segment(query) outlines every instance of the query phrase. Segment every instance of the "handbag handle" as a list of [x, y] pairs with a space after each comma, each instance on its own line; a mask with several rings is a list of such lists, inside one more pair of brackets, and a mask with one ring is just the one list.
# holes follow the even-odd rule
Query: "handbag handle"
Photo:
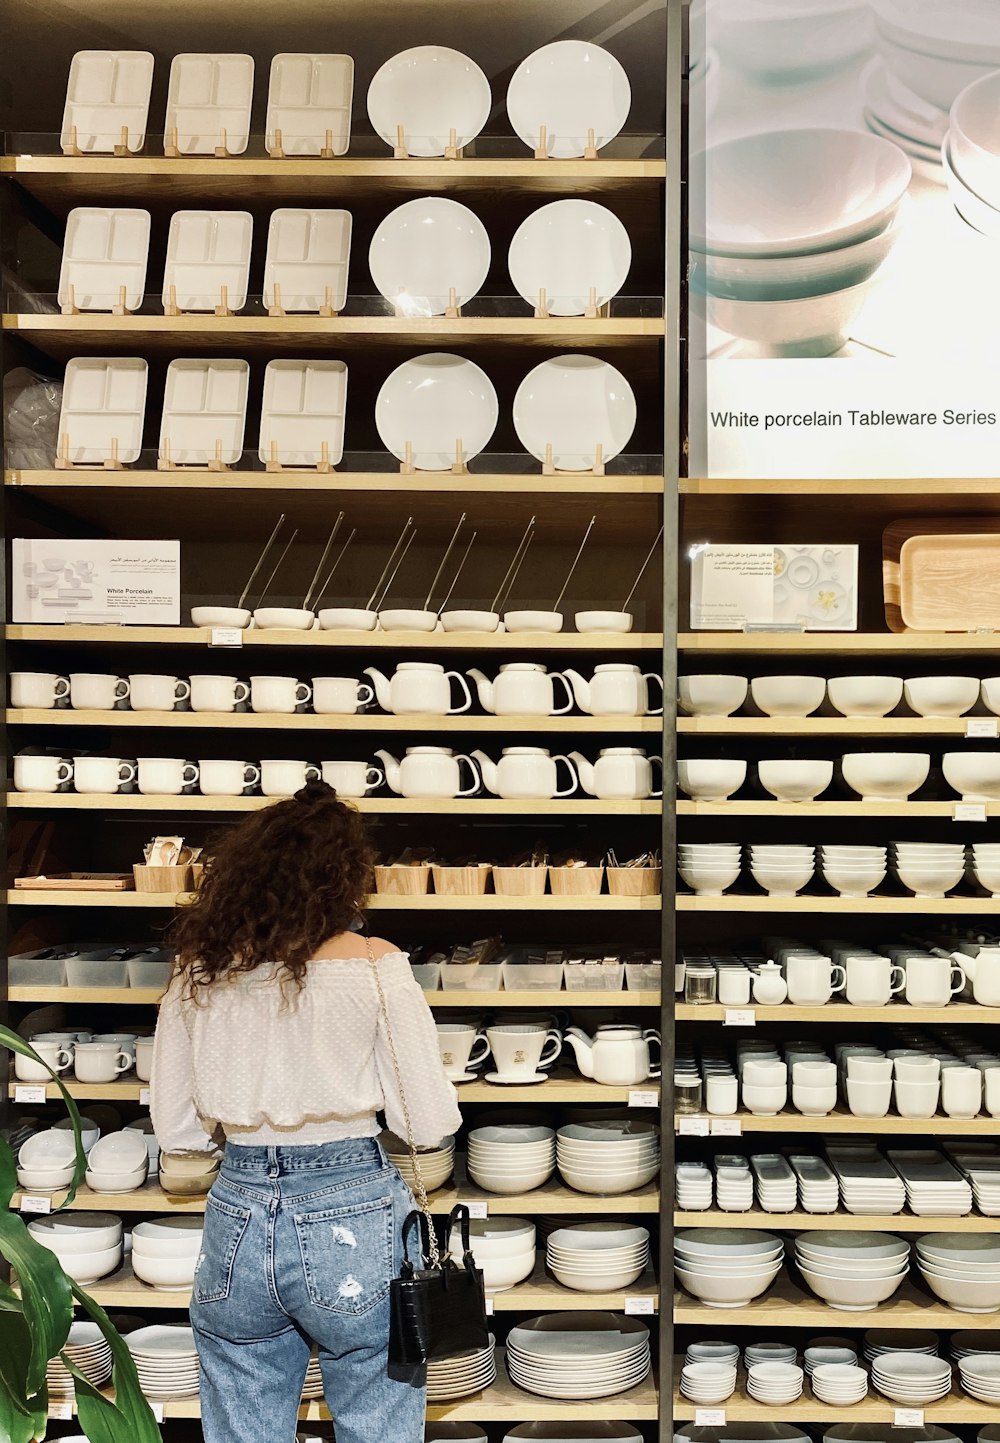
[[472, 1261], [470, 1227], [471, 1215], [467, 1204], [457, 1204], [452, 1210], [449, 1220], [448, 1231], [449, 1237], [457, 1223], [460, 1228], [464, 1264], [468, 1267]]
[[[429, 1248], [425, 1255], [429, 1257], [431, 1266], [437, 1268], [440, 1263], [440, 1254], [417, 1150], [400, 1067], [391, 1030], [384, 990], [370, 939], [366, 935], [365, 942], [368, 956], [378, 996], [379, 1007], [394, 1072], [406, 1129], [406, 1138], [412, 1169], [414, 1184], [413, 1189], [426, 1232]], [[408, 1224], [413, 1215], [411, 1212], [403, 1226], [404, 1250]]]

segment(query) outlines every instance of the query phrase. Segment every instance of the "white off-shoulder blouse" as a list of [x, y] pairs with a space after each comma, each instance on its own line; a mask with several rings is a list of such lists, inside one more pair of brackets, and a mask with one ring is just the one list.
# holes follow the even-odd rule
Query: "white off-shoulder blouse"
[[[384, 1109], [389, 1129], [405, 1138], [406, 1126], [371, 963], [367, 957], [310, 961], [303, 989], [288, 988], [286, 1007], [272, 968], [263, 968], [202, 990], [198, 1002], [184, 997], [184, 987], [176, 977], [162, 1000], [156, 1029], [151, 1082], [151, 1114], [155, 1133], [163, 1151], [215, 1152], [220, 1133], [235, 1143], [263, 1145], [312, 1144], [378, 1135], [377, 1111]], [[443, 1071], [432, 1014], [404, 953], [393, 951], [379, 956], [377, 963], [416, 1144], [429, 1147], [457, 1130], [461, 1120], [455, 1090]]]

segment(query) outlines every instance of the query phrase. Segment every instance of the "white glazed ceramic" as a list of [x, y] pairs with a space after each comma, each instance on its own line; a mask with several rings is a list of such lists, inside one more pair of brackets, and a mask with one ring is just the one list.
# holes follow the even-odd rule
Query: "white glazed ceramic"
[[584, 315], [587, 311], [604, 306], [622, 289], [630, 269], [632, 252], [628, 232], [619, 218], [604, 206], [589, 200], [561, 199], [538, 208], [523, 221], [515, 233], [508, 252], [508, 267], [516, 292], [533, 307], [539, 309], [543, 290], [546, 311], [554, 315]]
[[903, 697], [903, 682], [902, 678], [871, 675], [859, 675], [830, 678], [827, 683], [827, 693], [831, 704], [842, 716], [865, 718], [886, 716], [898, 706]]
[[731, 716], [740, 709], [746, 700], [749, 688], [748, 680], [744, 677], [713, 674], [696, 674], [680, 677], [678, 681], [678, 696], [680, 708], [690, 716]]
[[[60, 786], [74, 778], [74, 764], [67, 759], [45, 755], [23, 754], [14, 757], [13, 776], [15, 789], [19, 791], [49, 793], [55, 793]], [[117, 782], [109, 790], [117, 790]]]
[[392, 455], [404, 462], [408, 443], [412, 448], [412, 464], [420, 470], [448, 471], [458, 459], [465, 463], [486, 447], [495, 430], [499, 413], [496, 392], [487, 374], [475, 363], [455, 354], [435, 352], [408, 359], [391, 373], [381, 387], [376, 402], [375, 419], [380, 438]]
[[[472, 707], [472, 696], [463, 673], [456, 671], [447, 671], [441, 664], [411, 661], [399, 663], [393, 676], [388, 677], [377, 668], [372, 666], [365, 668], [365, 674], [371, 678], [379, 706], [385, 711], [395, 715], [416, 714], [450, 715], [467, 711]], [[452, 680], [457, 684], [461, 698], [458, 704], [452, 704]]]
[[787, 675], [758, 676], [750, 682], [751, 697], [756, 707], [766, 715], [778, 717], [804, 717], [810, 715], [820, 707], [826, 694], [826, 681], [821, 677]]
[[[392, 791], [400, 795], [417, 798], [453, 798], [471, 795], [479, 788], [480, 776], [476, 764], [470, 757], [439, 746], [410, 746], [401, 761], [385, 750], [376, 751], [376, 755], [383, 764], [387, 783]], [[463, 790], [461, 786], [461, 763], [465, 763], [472, 774], [472, 783]]]
[[618, 455], [630, 441], [636, 422], [635, 396], [626, 378], [612, 364], [591, 355], [565, 353], [540, 363], [523, 379], [514, 397], [513, 418], [518, 439], [529, 453], [545, 464], [549, 458], [557, 471], [589, 471], [597, 464], [599, 446], [602, 461], [607, 461]]
[[929, 774], [930, 758], [929, 754], [909, 753], [870, 752], [845, 754], [841, 760], [842, 775], [846, 784], [866, 801], [890, 801], [905, 800], [925, 783]]
[[620, 133], [629, 115], [631, 92], [627, 74], [618, 60], [602, 47], [588, 42], [567, 39], [541, 47], [521, 62], [510, 81], [507, 92], [507, 112], [516, 135], [533, 150], [541, 148], [542, 128], [546, 127], [544, 153], [551, 158], [564, 159], [584, 156], [589, 143], [599, 150]]
[[58, 701], [69, 697], [70, 686], [68, 676], [41, 672], [15, 672], [10, 674], [10, 705], [19, 709], [53, 709]]
[[248, 685], [234, 677], [207, 674], [190, 676], [191, 697], [191, 710], [197, 712], [232, 713], [237, 705], [249, 699], [250, 689]]
[[261, 777], [260, 782], [262, 792], [266, 796], [289, 797], [304, 787], [308, 781], [320, 779], [321, 774], [318, 768], [298, 760], [285, 760], [263, 759], [260, 764]]
[[455, 131], [455, 144], [461, 149], [481, 132], [489, 116], [492, 100], [489, 82], [480, 67], [462, 52], [443, 46], [423, 45], [399, 52], [383, 64], [372, 78], [367, 97], [368, 116], [375, 131], [389, 147], [397, 147], [400, 127], [407, 155], [424, 158], [443, 156]]
[[150, 711], [169, 712], [174, 710], [177, 702], [189, 699], [191, 692], [190, 683], [177, 677], [151, 674], [130, 674], [129, 679], [131, 709], [138, 711]]
[[426, 196], [403, 203], [385, 217], [376, 228], [369, 249], [369, 268], [378, 291], [406, 317], [443, 315], [450, 305], [463, 306], [480, 291], [490, 268], [491, 250], [488, 232], [477, 214], [461, 203], [443, 196]]
[[113, 710], [119, 701], [128, 698], [130, 690], [128, 680], [111, 675], [71, 673], [69, 678], [70, 686], [70, 701], [74, 710]]

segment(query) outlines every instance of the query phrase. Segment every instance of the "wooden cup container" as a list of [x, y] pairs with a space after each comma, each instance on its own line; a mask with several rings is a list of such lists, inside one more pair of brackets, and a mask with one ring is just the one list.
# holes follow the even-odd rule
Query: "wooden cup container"
[[495, 867], [493, 869], [494, 886], [497, 894], [511, 896], [539, 896], [544, 894], [549, 870], [547, 866], [531, 867]]
[[610, 895], [630, 897], [659, 895], [662, 890], [662, 868], [657, 867], [641, 868], [607, 868], [607, 875]]
[[562, 866], [550, 868], [551, 889], [554, 895], [597, 895], [601, 893], [604, 870], [604, 866], [590, 867], [574, 867]]
[[136, 891], [147, 893], [177, 893], [191, 890], [193, 885], [191, 865], [171, 866], [152, 866], [141, 864], [134, 864], [133, 869]]
[[381, 894], [414, 896], [428, 894], [431, 868], [424, 864], [412, 866], [406, 865], [375, 865], [376, 891]]
[[445, 866], [432, 864], [431, 871], [433, 876], [435, 892], [440, 895], [459, 895], [472, 896], [485, 894], [492, 869], [486, 864], [479, 866]]

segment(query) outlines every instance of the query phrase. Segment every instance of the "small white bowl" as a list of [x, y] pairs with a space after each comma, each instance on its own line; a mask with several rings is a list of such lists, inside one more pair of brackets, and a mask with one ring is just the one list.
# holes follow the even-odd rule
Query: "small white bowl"
[[936, 866], [931, 864], [913, 865], [897, 861], [895, 869], [899, 881], [917, 897], [940, 899], [960, 884], [965, 874], [964, 862], [953, 866], [946, 863]]
[[197, 1254], [179, 1257], [155, 1257], [137, 1253], [133, 1247], [131, 1262], [133, 1273], [142, 1281], [164, 1291], [180, 1291], [189, 1289], [193, 1283], [198, 1258]]
[[675, 1273], [682, 1286], [696, 1297], [714, 1307], [735, 1308], [748, 1305], [752, 1300], [765, 1292], [781, 1270], [780, 1261], [766, 1271], [749, 1275], [742, 1275], [734, 1271], [730, 1271], [718, 1277], [710, 1277], [681, 1268], [675, 1263]]
[[696, 800], [705, 801], [727, 801], [745, 783], [747, 772], [747, 761], [708, 758], [704, 759], [682, 760], [678, 762], [678, 785], [685, 794]]
[[980, 697], [981, 683], [978, 678], [955, 676], [928, 676], [907, 679], [904, 684], [904, 694], [907, 705], [917, 714], [926, 718], [958, 718], [970, 711]]
[[953, 166], [969, 188], [995, 209], [1000, 209], [1000, 86], [1000, 72], [994, 71], [968, 86], [957, 97], [951, 109], [951, 153]]
[[52, 1192], [69, 1186], [74, 1172], [74, 1165], [71, 1163], [58, 1168], [16, 1167], [17, 1179], [22, 1189], [40, 1192]]
[[142, 1187], [147, 1177], [148, 1163], [134, 1170], [119, 1170], [113, 1171], [108, 1169], [96, 1170], [89, 1167], [86, 1173], [86, 1182], [93, 1192], [100, 1194], [121, 1194], [133, 1192]]
[[981, 684], [981, 698], [987, 709], [995, 715], [1000, 716], [1000, 677], [984, 678]]
[[60, 1128], [47, 1128], [27, 1138], [19, 1149], [18, 1161], [21, 1166], [44, 1171], [73, 1164], [75, 1157], [75, 1145], [72, 1133]]
[[192, 625], [199, 628], [228, 628], [245, 629], [251, 624], [252, 614], [249, 610], [241, 608], [216, 606], [200, 606], [192, 608], [190, 613]]
[[133, 1252], [163, 1258], [197, 1256], [201, 1249], [204, 1229], [202, 1217], [180, 1215], [137, 1224], [132, 1230]]
[[[74, 1281], [85, 1286], [92, 1284], [115, 1270], [122, 1263], [123, 1247], [120, 1241], [117, 1245], [96, 1251], [60, 1254], [58, 1259], [65, 1273]], [[46, 1239], [38, 1238], [44, 1247], [48, 1245]]]
[[257, 628], [262, 630], [279, 629], [306, 631], [313, 629], [316, 623], [315, 612], [302, 608], [268, 607], [256, 609], [253, 614], [254, 621]]
[[[749, 691], [749, 680], [744, 677], [716, 674], [685, 675], [678, 679], [678, 698], [681, 709], [691, 716], [729, 717], [744, 705]], [[998, 679], [998, 714], [1000, 714], [1000, 679]]]
[[89, 1159], [91, 1168], [97, 1172], [107, 1169], [118, 1170], [134, 1170], [147, 1161], [148, 1151], [145, 1136], [135, 1130], [123, 1129], [122, 1131], [106, 1134], [97, 1141], [90, 1150]]
[[1000, 752], [970, 752], [946, 752], [942, 758], [942, 769], [945, 780], [966, 801], [992, 801], [1000, 799]]
[[720, 896], [739, 879], [742, 869], [739, 861], [731, 865], [720, 863], [716, 865], [694, 864], [680, 863], [678, 869], [681, 878], [699, 896]]
[[758, 776], [763, 788], [780, 801], [796, 803], [814, 800], [831, 785], [833, 774], [833, 762], [825, 760], [804, 760], [782, 758], [762, 760], [758, 763]]
[[427, 633], [433, 632], [437, 628], [438, 620], [436, 611], [413, 608], [390, 608], [381, 610], [378, 615], [380, 627], [386, 631], [397, 631]]
[[826, 685], [829, 701], [836, 711], [846, 717], [884, 717], [896, 708], [902, 699], [904, 687], [903, 679], [898, 677], [859, 675], [856, 676], [830, 677]]
[[826, 1277], [807, 1267], [803, 1262], [798, 1262], [799, 1270], [812, 1291], [835, 1309], [850, 1311], [868, 1311], [893, 1296], [904, 1280], [905, 1273], [887, 1278], [863, 1279], [843, 1277]]
[[603, 610], [586, 610], [575, 613], [574, 621], [578, 633], [629, 633], [633, 628], [633, 614], [619, 611]]
[[987, 204], [969, 187], [955, 169], [951, 152], [951, 137], [949, 132], [942, 147], [942, 157], [943, 169], [950, 196], [957, 212], [976, 232], [995, 240], [1000, 238], [1000, 211]]
[[912, 753], [873, 753], [846, 753], [841, 760], [842, 775], [847, 786], [860, 795], [863, 801], [897, 801], [907, 799], [925, 783], [930, 772], [930, 754]]
[[889, 257], [902, 231], [901, 216], [880, 233], [858, 244], [802, 256], [752, 257], [694, 256], [693, 277], [697, 285], [716, 297], [740, 301], [782, 301], [812, 297], [856, 286], [872, 278]]
[[495, 633], [500, 625], [500, 617], [498, 613], [490, 611], [469, 609], [459, 609], [443, 612], [440, 619], [443, 630], [447, 632], [469, 631], [487, 633]]
[[378, 614], [371, 609], [348, 607], [337, 607], [320, 610], [318, 618], [320, 629], [371, 632], [378, 627]]
[[751, 698], [759, 710], [772, 717], [805, 717], [811, 715], [821, 706], [826, 694], [826, 679], [822, 677], [785, 675], [755, 677], [750, 684]]
[[834, 864], [823, 863], [822, 874], [829, 886], [841, 896], [856, 897], [866, 897], [885, 880], [888, 870], [884, 867], [859, 867], [855, 870], [848, 870], [840, 868]]
[[538, 610], [515, 610], [504, 613], [504, 624], [508, 632], [539, 632], [558, 633], [562, 631], [565, 618], [561, 612]]
[[745, 301], [711, 296], [706, 298], [706, 311], [709, 322], [731, 335], [753, 342], [761, 359], [828, 357], [841, 350], [850, 338], [850, 329], [864, 307], [874, 282], [870, 280], [855, 286], [821, 295], [790, 300], [766, 301]]

